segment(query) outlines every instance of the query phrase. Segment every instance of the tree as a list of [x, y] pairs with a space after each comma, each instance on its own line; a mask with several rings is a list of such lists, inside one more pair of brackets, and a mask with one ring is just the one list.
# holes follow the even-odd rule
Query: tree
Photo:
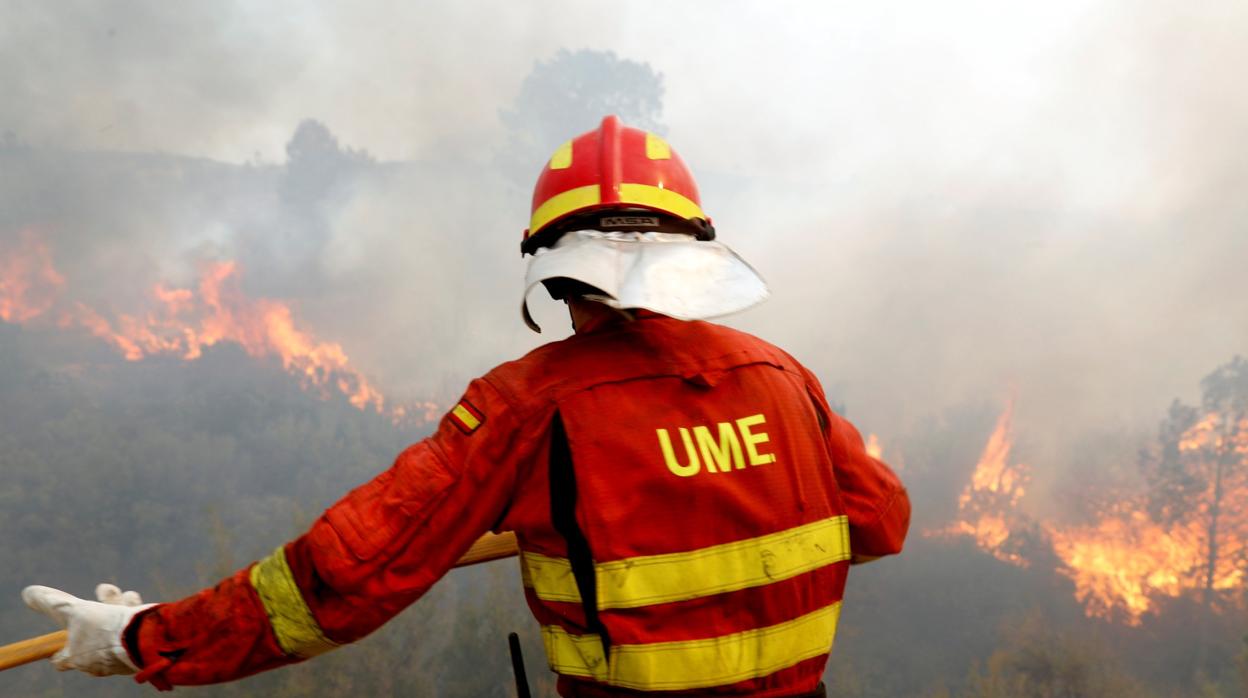
[[616, 114], [628, 125], [656, 132], [665, 131], [661, 123], [663, 91], [663, 77], [646, 63], [618, 58], [614, 52], [589, 50], [569, 51], [561, 48], [549, 61], [538, 61], [523, 83], [520, 91], [511, 108], [501, 111], [500, 117], [508, 132], [507, 144], [499, 156], [499, 165], [504, 173], [526, 186], [557, 146], [572, 135], [591, 130], [607, 114]]
[[1238, 356], [1202, 380], [1202, 400], [1199, 409], [1175, 401], [1161, 426], [1157, 449], [1143, 454], [1142, 465], [1149, 487], [1148, 500], [1150, 514], [1183, 552], [1178, 582], [1183, 588], [1198, 590], [1202, 612], [1196, 620], [1196, 649], [1192, 675], [1199, 680], [1220, 673], [1210, 666], [1211, 630], [1214, 612], [1243, 602], [1241, 591], [1244, 571], [1248, 566], [1248, 362]]
[[1248, 562], [1248, 388], [1248, 361], [1238, 356], [1203, 379], [1201, 407], [1197, 408], [1175, 401], [1160, 428], [1158, 448], [1143, 455], [1142, 466], [1149, 485], [1149, 512], [1153, 519], [1194, 547], [1190, 568], [1185, 571], [1188, 587], [1201, 590], [1201, 602], [1208, 610], [1222, 601], [1234, 602], [1233, 593]]
[[298, 126], [286, 146], [287, 162], [280, 192], [283, 200], [293, 207], [315, 207], [335, 193], [336, 186], [346, 177], [356, 173], [361, 168], [373, 163], [373, 159], [367, 152], [342, 147], [338, 140], [324, 124], [314, 119], [305, 119]]
[[275, 219], [242, 227], [232, 240], [243, 268], [265, 271], [247, 278], [248, 291], [274, 295], [296, 295], [306, 298], [337, 291], [335, 286], [325, 283], [323, 263], [326, 247], [333, 238], [335, 216], [352, 198], [363, 181], [378, 169], [374, 160], [367, 152], [344, 146], [324, 123], [307, 118], [298, 125], [286, 146], [287, 160], [276, 183], [276, 193], [280, 204]]

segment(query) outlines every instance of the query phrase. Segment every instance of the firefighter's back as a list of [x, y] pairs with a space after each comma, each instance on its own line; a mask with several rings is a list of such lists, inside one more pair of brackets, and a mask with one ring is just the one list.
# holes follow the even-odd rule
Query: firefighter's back
[[530, 481], [503, 526], [519, 532], [527, 599], [542, 628], [548, 659], [564, 695], [625, 695], [635, 691], [688, 691], [726, 695], [789, 696], [809, 692], [817, 686], [833, 641], [850, 554], [848, 527], [822, 426], [828, 422], [805, 371], [786, 353], [755, 337], [716, 325], [645, 315], [546, 346], [488, 376], [539, 427], [549, 430], [549, 445], [539, 450]]

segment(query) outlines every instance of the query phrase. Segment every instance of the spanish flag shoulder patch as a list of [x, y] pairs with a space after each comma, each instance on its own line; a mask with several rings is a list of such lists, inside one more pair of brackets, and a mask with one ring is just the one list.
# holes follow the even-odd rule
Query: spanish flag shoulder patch
[[485, 421], [485, 415], [464, 398], [449, 412], [450, 421], [466, 435], [470, 435], [478, 429]]

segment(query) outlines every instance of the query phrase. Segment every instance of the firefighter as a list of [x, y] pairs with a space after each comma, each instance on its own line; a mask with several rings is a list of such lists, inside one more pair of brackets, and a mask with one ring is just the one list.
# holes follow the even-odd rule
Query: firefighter
[[858, 431], [830, 409], [817, 378], [790, 355], [759, 338], [700, 320], [749, 307], [768, 295], [759, 275], [715, 237], [689, 169], [663, 139], [607, 116], [598, 128], [560, 145], [539, 176], [521, 253], [530, 255], [522, 316], [533, 327], [526, 297], [539, 283], [568, 303], [575, 333], [475, 379], [431, 436], [405, 449], [388, 469], [329, 508], [306, 533], [212, 587], [177, 602], [141, 605], [136, 596], [102, 584], [97, 604], [44, 586], [24, 589], [26, 603], [68, 625], [68, 645], [52, 659], [55, 666], [103, 675], [132, 673], [159, 688], [222, 682], [307, 659], [368, 635], [426, 592], [486, 530], [516, 532], [526, 599], [541, 628], [547, 657], [562, 696], [680, 695], [823, 696], [820, 680], [833, 644], [848, 567], [900, 551], [911, 513], [906, 491], [889, 467], [867, 454]]

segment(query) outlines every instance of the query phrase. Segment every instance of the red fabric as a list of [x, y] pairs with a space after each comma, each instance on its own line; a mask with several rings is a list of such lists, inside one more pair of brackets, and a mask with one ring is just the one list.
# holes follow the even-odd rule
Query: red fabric
[[[464, 397], [486, 417], [479, 428], [467, 435], [445, 417], [434, 435], [400, 453], [392, 467], [345, 496], [285, 549], [294, 577], [325, 636], [341, 644], [363, 637], [418, 598], [487, 530], [515, 530], [524, 549], [566, 557], [563, 539], [552, 528], [547, 464], [552, 420], [557, 409], [564, 419], [578, 478], [578, 496], [593, 506], [578, 507], [579, 520], [597, 560], [692, 549], [773, 532], [841, 513], [849, 515], [853, 552], [875, 557], [900, 551], [910, 509], [903, 487], [887, 467], [867, 455], [858, 432], [828, 409], [816, 379], [784, 352], [754, 337], [713, 324], [647, 316], [632, 322], [610, 323], [543, 347], [472, 382]], [[145, 664], [169, 658], [160, 679], [176, 685], [225, 681], [295, 661], [282, 654], [244, 569], [215, 587], [178, 602], [159, 606], [138, 619], [138, 653]], [[618, 643], [706, 637], [787, 620], [839, 600], [844, 583], [844, 562], [770, 586], [646, 609], [648, 615], [602, 614]], [[732, 472], [676, 477], [656, 458], [655, 428], [668, 428], [678, 454], [683, 450], [676, 428], [737, 419], [762, 412], [769, 440], [757, 448], [777, 460]], [[757, 680], [719, 689], [726, 695], [785, 695], [815, 688], [825, 656]], [[541, 603], [529, 593], [530, 604], [540, 620], [576, 631], [585, 618], [575, 605]], [[606, 691], [580, 680], [576, 690]]]
[[[531, 372], [527, 361], [501, 367], [497, 374], [520, 395], [546, 395], [564, 420], [577, 478], [578, 518], [596, 562], [693, 550], [779, 532], [846, 513], [851, 523], [851, 545], [856, 542], [867, 556], [899, 551], [908, 521], [908, 504], [901, 484], [887, 468], [867, 455], [859, 434], [828, 409], [817, 380], [788, 354], [756, 338], [707, 323], [685, 323], [651, 316], [632, 323], [617, 324], [550, 347], [541, 364], [567, 367], [559, 372]], [[650, 643], [707, 638], [774, 625], [812, 612], [842, 599], [847, 563], [839, 563], [770, 585], [687, 601], [639, 608], [603, 610], [598, 615], [615, 644]], [[768, 438], [756, 447], [762, 464], [708, 473], [703, 454], [699, 473], [680, 477], [666, 466], [655, 434], [665, 428], [679, 466], [692, 463], [678, 429], [705, 426], [717, 437], [719, 426], [756, 415], [765, 419], [753, 427]], [[820, 673], [781, 672], [716, 689], [728, 695], [782, 695], [814, 690]], [[531, 593], [525, 595], [537, 617], [577, 635], [592, 631], [576, 604], [543, 602]], [[514, 511], [508, 523], [521, 532], [549, 529], [548, 510]], [[521, 536], [522, 549], [554, 556], [567, 556], [562, 538]], [[561, 685], [585, 687], [594, 682], [568, 678]], [[742, 431], [743, 461], [750, 461]], [[842, 497], [840, 479], [852, 490]]]
[[815, 402], [824, 421], [824, 434], [835, 469], [836, 477], [850, 523], [851, 549], [856, 557], [879, 557], [900, 553], [908, 529], [911, 511], [909, 498], [899, 478], [887, 465], [867, 453], [863, 439], [854, 426], [831, 410], [818, 380], [809, 370], [802, 367], [810, 397]]
[[202, 684], [228, 681], [296, 661], [285, 657], [272, 634], [267, 617], [247, 579], [249, 567], [217, 584], [179, 602], [159, 605], [131, 621], [138, 624], [138, 652], [144, 669], [155, 669], [166, 659], [172, 662], [162, 671], [145, 672], [140, 676], [156, 685]]

